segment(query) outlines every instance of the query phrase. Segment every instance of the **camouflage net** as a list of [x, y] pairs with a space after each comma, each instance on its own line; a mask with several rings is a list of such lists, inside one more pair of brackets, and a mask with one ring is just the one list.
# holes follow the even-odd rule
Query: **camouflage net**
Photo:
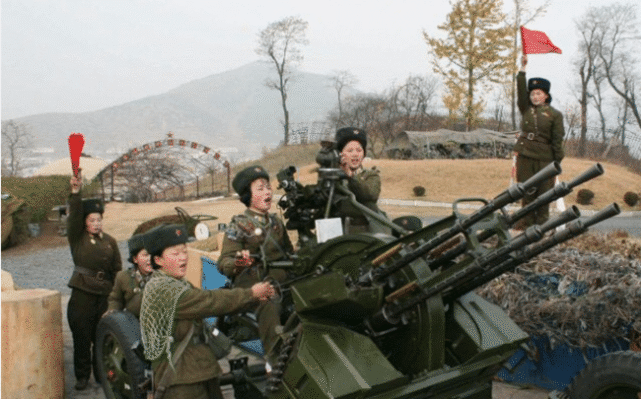
[[140, 316], [141, 334], [145, 357], [150, 361], [157, 360], [165, 353], [172, 368], [173, 364], [171, 348], [174, 341], [172, 333], [177, 303], [180, 297], [191, 286], [188, 282], [170, 277], [160, 271], [155, 271], [152, 277], [146, 285], [143, 295]]
[[517, 268], [514, 273], [507, 273], [495, 279], [477, 290], [478, 294], [503, 308], [519, 327], [532, 336], [548, 336], [552, 348], [560, 344], [583, 349], [587, 347], [602, 347], [604, 343], [616, 339], [628, 340], [632, 349], [641, 350], [641, 242], [627, 237], [627, 233], [616, 232], [608, 234], [585, 234], [544, 253]]

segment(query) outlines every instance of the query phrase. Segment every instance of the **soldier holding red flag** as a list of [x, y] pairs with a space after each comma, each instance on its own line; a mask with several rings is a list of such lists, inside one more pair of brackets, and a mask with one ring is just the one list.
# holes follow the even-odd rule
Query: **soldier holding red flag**
[[[547, 80], [542, 78], [532, 78], [526, 83], [525, 69], [527, 64], [527, 54], [523, 54], [521, 69], [517, 76], [518, 106], [522, 116], [521, 129], [514, 150], [517, 154], [516, 161], [517, 182], [522, 182], [528, 179], [552, 161], [560, 162], [564, 157], [563, 143], [564, 133], [563, 116], [559, 111], [550, 106], [552, 99], [550, 92], [551, 83]], [[534, 224], [541, 224], [549, 219], [549, 206], [545, 205], [539, 208], [529, 214], [518, 223], [516, 229], [523, 229]], [[538, 186], [528, 190], [522, 200], [522, 207], [533, 201], [540, 195], [554, 186], [554, 178], [550, 178]], [[524, 41], [524, 52], [526, 47]]]

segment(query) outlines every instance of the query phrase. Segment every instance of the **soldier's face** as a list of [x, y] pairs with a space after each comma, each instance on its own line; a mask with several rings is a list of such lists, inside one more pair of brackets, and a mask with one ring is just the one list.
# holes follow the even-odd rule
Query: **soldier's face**
[[179, 244], [177, 245], [165, 248], [161, 256], [156, 256], [155, 259], [156, 264], [168, 275], [178, 279], [182, 278], [186, 275], [188, 258], [187, 248], [185, 244]]
[[267, 213], [271, 209], [272, 199], [272, 188], [268, 180], [260, 178], [253, 181], [250, 186], [251, 194], [250, 208], [263, 213]]
[[539, 89], [535, 89], [530, 92], [530, 99], [532, 103], [536, 106], [538, 106], [544, 104], [548, 97], [548, 94], [543, 91], [544, 90]]
[[364, 157], [364, 150], [360, 143], [360, 142], [353, 140], [347, 143], [341, 152], [341, 162], [348, 167], [353, 170], [360, 168]]
[[85, 220], [86, 230], [91, 234], [99, 234], [102, 230], [102, 215], [99, 213], [92, 213], [87, 216]]
[[140, 272], [144, 275], [150, 274], [153, 270], [151, 263], [151, 257], [149, 253], [143, 248], [133, 259], [137, 266]]

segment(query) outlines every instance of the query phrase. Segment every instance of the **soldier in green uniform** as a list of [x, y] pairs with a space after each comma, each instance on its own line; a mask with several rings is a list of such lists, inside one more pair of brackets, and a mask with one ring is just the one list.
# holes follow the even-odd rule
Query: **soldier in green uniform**
[[137, 234], [128, 239], [129, 259], [133, 266], [127, 270], [123, 270], [117, 273], [114, 286], [108, 298], [108, 310], [103, 317], [117, 310], [121, 310], [126, 309], [139, 318], [142, 296], [142, 291], [145, 285], [149, 280], [153, 271], [149, 254], [144, 247], [144, 234]]
[[[272, 202], [272, 190], [268, 173], [262, 166], [254, 165], [243, 170], [236, 175], [232, 184], [241, 201], [247, 208], [244, 213], [233, 217], [225, 233], [218, 265], [220, 271], [231, 279], [234, 287], [248, 287], [265, 277], [258, 274], [257, 262], [285, 259], [293, 252], [293, 247], [282, 220], [274, 213], [270, 213]], [[280, 306], [273, 302], [260, 303], [256, 311], [256, 315], [259, 327], [259, 334], [265, 350], [269, 352], [278, 339], [277, 328], [280, 324]], [[288, 278], [283, 270], [270, 270], [268, 278], [280, 282]]]
[[[102, 231], [102, 217], [104, 210], [102, 202], [97, 199], [81, 199], [82, 178], [79, 172], [77, 177], [70, 178], [71, 194], [69, 198], [69, 215], [67, 219], [68, 231], [67, 235], [74, 264], [74, 269], [68, 285], [72, 290], [68, 305], [67, 315], [73, 339], [74, 353], [74, 370], [77, 381], [75, 388], [79, 390], [86, 390], [92, 367], [92, 359], [95, 366], [95, 352], [92, 352], [98, 322], [107, 308], [107, 298], [112, 289], [115, 276], [122, 267], [121, 256], [115, 239]], [[94, 367], [94, 379], [97, 376]]]
[[[553, 161], [561, 162], [564, 157], [563, 143], [564, 133], [563, 117], [560, 112], [549, 105], [552, 99], [549, 93], [550, 81], [540, 78], [530, 78], [526, 87], [525, 69], [527, 64], [527, 55], [523, 55], [521, 71], [517, 74], [518, 106], [522, 116], [521, 131], [514, 149], [517, 154], [516, 167], [518, 182], [523, 182]], [[549, 206], [545, 205], [530, 213], [517, 224], [516, 229], [523, 229], [531, 225], [544, 223], [549, 217]], [[533, 201], [540, 195], [554, 186], [554, 178], [550, 178], [527, 192], [521, 201], [523, 206]]]
[[[377, 205], [378, 200], [381, 190], [381, 181], [379, 171], [374, 168], [368, 169], [363, 168], [362, 163], [366, 154], [367, 142], [366, 132], [361, 129], [350, 127], [345, 127], [338, 130], [335, 137], [336, 146], [341, 156], [341, 167], [348, 177], [347, 186], [358, 202], [377, 212], [381, 212]], [[346, 201], [341, 201], [337, 206], [336, 213], [344, 219], [347, 233], [369, 232], [368, 222], [363, 213]]]
[[274, 289], [268, 282], [258, 283], [249, 288], [206, 290], [196, 288], [184, 279], [187, 271], [188, 256], [186, 244], [188, 235], [185, 225], [161, 225], [145, 233], [145, 248], [151, 255], [152, 266], [156, 269], [144, 289], [140, 317], [141, 330], [145, 356], [152, 364], [154, 375], [154, 398], [172, 399], [185, 398], [201, 399], [212, 398], [223, 398], [217, 378], [222, 371], [214, 353], [208, 344], [209, 335], [204, 327], [203, 318], [218, 316], [245, 310], [259, 301], [268, 301], [274, 294]]

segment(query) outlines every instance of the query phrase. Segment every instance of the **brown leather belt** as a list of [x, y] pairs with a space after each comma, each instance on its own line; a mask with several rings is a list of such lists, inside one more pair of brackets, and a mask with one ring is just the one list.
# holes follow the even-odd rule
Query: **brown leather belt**
[[74, 271], [80, 274], [86, 275], [91, 277], [95, 277], [99, 279], [100, 280], [104, 280], [107, 275], [108, 274], [104, 271], [98, 271], [78, 266], [74, 266]]
[[522, 137], [530, 141], [535, 141], [546, 144], [549, 144], [549, 140], [546, 139], [540, 136], [533, 132], [530, 132], [526, 134], [525, 132], [521, 132], [520, 137]]

